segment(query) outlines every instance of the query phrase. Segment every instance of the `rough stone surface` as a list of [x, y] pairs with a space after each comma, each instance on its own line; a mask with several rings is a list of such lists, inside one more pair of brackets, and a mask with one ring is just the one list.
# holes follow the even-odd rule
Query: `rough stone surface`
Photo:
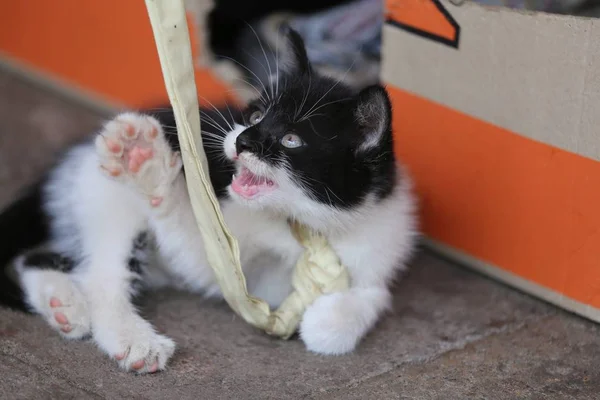
[[323, 399], [432, 399], [449, 400], [458, 399], [600, 399], [600, 344], [598, 327], [561, 313], [533, 322], [528, 322], [520, 328], [489, 336], [468, 344], [463, 348], [451, 350], [428, 362], [422, 363], [407, 363], [394, 370], [368, 380], [359, 385], [354, 385], [316, 398]]
[[41, 174], [49, 164], [53, 162], [65, 146], [83, 137], [99, 127], [100, 120], [97, 115], [87, 109], [56, 97], [0, 70], [0, 210], [4, 207], [18, 189], [31, 182]]
[[[0, 399], [6, 399], [229, 399], [282, 399], [286, 398], [347, 399], [593, 399], [600, 389], [600, 344], [597, 326], [451, 264], [423, 251], [413, 260], [410, 272], [397, 284], [393, 311], [363, 343], [355, 354], [338, 357], [324, 357], [307, 353], [299, 340], [285, 342], [261, 334], [233, 315], [226, 305], [207, 301], [186, 293], [160, 292], [148, 296], [143, 312], [159, 329], [177, 342], [178, 349], [167, 371], [151, 376], [138, 376], [122, 372], [90, 342], [64, 341], [39, 318], [0, 309]], [[94, 115], [75, 104], [59, 100], [51, 94], [0, 73], [0, 171], [7, 171], [0, 179], [6, 201], [13, 191], [41, 170], [53, 157], [42, 149], [56, 149], [96, 126], [98, 121]], [[14, 151], [22, 152], [22, 157], [14, 157]], [[28, 154], [31, 145], [38, 150]], [[5, 194], [4, 187], [10, 187], [10, 194]], [[36, 115], [35, 109], [47, 110]]]

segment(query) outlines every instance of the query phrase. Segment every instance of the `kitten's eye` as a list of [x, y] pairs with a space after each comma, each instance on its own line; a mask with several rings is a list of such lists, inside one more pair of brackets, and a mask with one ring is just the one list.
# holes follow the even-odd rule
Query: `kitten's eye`
[[258, 110], [252, 113], [249, 119], [249, 121], [251, 125], [255, 125], [259, 123], [263, 118], [264, 115], [263, 115], [262, 111]]
[[304, 143], [301, 138], [297, 135], [292, 133], [287, 133], [280, 141], [282, 146], [286, 147], [291, 149], [301, 147]]

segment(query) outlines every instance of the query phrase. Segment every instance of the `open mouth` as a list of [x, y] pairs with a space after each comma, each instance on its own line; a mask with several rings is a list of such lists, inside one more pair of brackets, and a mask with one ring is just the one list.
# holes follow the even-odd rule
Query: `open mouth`
[[232, 190], [243, 198], [250, 199], [269, 192], [276, 188], [276, 183], [266, 177], [258, 176], [245, 167], [243, 167], [238, 175], [234, 175], [231, 185]]

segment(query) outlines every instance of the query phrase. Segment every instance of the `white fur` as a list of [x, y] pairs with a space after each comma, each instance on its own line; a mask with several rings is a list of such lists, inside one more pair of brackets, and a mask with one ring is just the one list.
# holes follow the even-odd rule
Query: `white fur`
[[[220, 296], [220, 290], [209, 267], [188, 197], [186, 183], [182, 174], [173, 173], [173, 156], [161, 132], [156, 139], [148, 138], [148, 132], [153, 128], [161, 129], [153, 118], [134, 114], [126, 114], [107, 124], [93, 146], [83, 145], [72, 150], [59, 168], [55, 171], [47, 188], [49, 201], [46, 208], [56, 220], [52, 246], [59, 251], [83, 257], [83, 262], [72, 276], [31, 270], [21, 274], [21, 279], [33, 307], [53, 325], [47, 306], [48, 296], [59, 296], [72, 302], [86, 304], [94, 340], [103, 351], [113, 357], [120, 353], [128, 353], [119, 363], [127, 371], [140, 359], [146, 363], [138, 372], [150, 372], [153, 363], [158, 362], [158, 369], [163, 369], [174, 350], [174, 342], [156, 332], [150, 323], [140, 317], [130, 302], [130, 273], [125, 262], [133, 240], [140, 231], [151, 228], [157, 240], [157, 262], [153, 264], [156, 286], [164, 285], [168, 276], [174, 286], [204, 293], [208, 296]], [[305, 313], [300, 329], [301, 337], [309, 350], [324, 354], [340, 354], [352, 351], [392, 302], [388, 286], [398, 270], [402, 270], [413, 248], [417, 228], [410, 180], [404, 173], [392, 195], [379, 204], [371, 198], [351, 212], [337, 210], [312, 200], [290, 178], [287, 169], [274, 169], [245, 154], [235, 155], [235, 138], [246, 128], [238, 125], [224, 140], [225, 153], [230, 159], [239, 156], [239, 161], [251, 170], [274, 178], [279, 187], [274, 192], [251, 201], [239, 197], [230, 189], [231, 199], [221, 203], [226, 223], [240, 242], [241, 259], [250, 292], [276, 307], [291, 291], [290, 279], [293, 268], [302, 250], [289, 231], [287, 217], [291, 216], [327, 234], [330, 242], [351, 273], [352, 288], [345, 292], [324, 296], [311, 305]], [[125, 143], [152, 146], [155, 156], [146, 162], [139, 174], [125, 173], [116, 178], [108, 177], [99, 166], [124, 167], [105, 145], [107, 137], [120, 139]], [[123, 125], [134, 125], [139, 133], [133, 143], [123, 139]], [[53, 291], [46, 288], [61, 285], [70, 278], [67, 288]], [[150, 207], [150, 198], [163, 198], [159, 206]]]
[[[91, 323], [87, 299], [66, 273], [49, 270], [39, 270], [26, 268], [23, 264], [23, 257], [19, 257], [15, 263], [22, 285], [26, 289], [27, 301], [35, 311], [42, 315], [47, 322], [64, 337], [70, 339], [81, 339], [91, 334]], [[61, 330], [62, 326], [54, 317], [57, 312], [63, 313], [69, 321], [70, 331], [66, 332]], [[57, 307], [50, 307], [51, 298], [61, 299], [62, 305]]]

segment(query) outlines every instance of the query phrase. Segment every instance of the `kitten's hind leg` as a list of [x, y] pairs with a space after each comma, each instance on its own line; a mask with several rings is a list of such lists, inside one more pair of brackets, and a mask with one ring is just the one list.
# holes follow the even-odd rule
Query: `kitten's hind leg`
[[74, 266], [74, 261], [59, 254], [50, 252], [35, 252], [19, 257], [15, 262], [15, 266], [28, 303], [35, 312], [43, 316], [50, 326], [56, 330], [64, 337], [70, 339], [81, 339], [87, 337], [91, 334], [91, 324], [87, 301], [69, 275]]

